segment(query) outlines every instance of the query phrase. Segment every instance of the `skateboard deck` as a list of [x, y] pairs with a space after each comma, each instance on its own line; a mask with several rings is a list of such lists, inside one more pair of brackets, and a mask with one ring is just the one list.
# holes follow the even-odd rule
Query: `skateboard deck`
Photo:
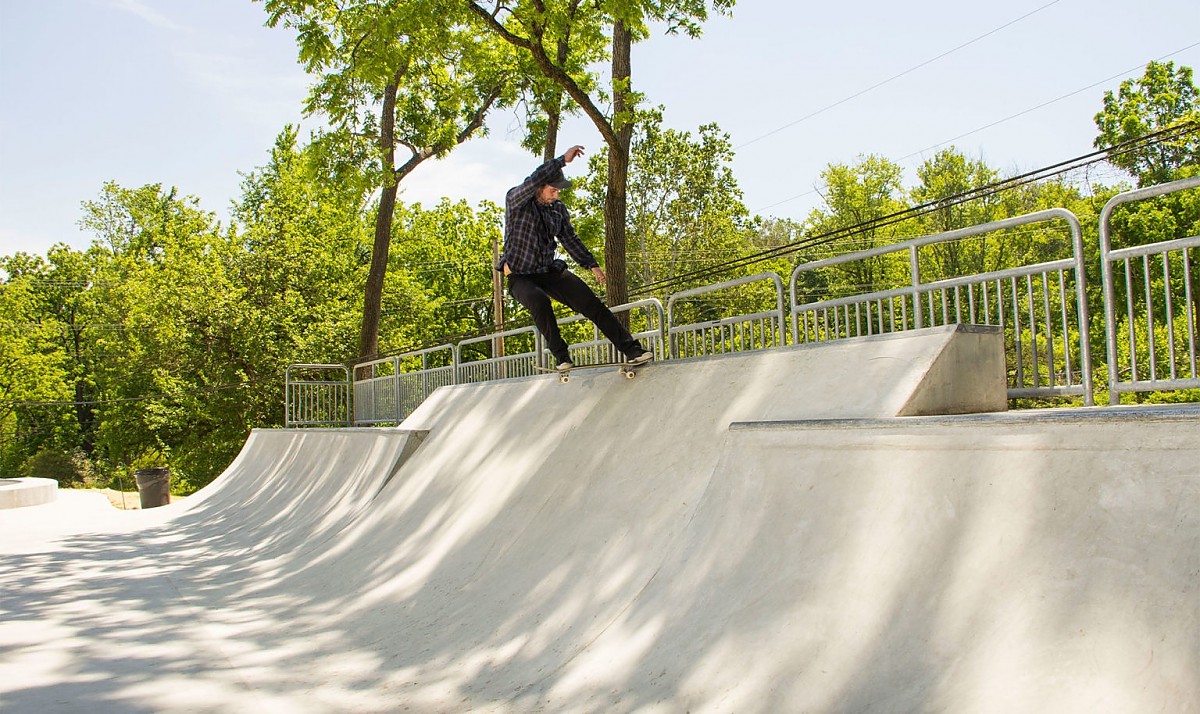
[[618, 367], [620, 373], [628, 379], [632, 379], [636, 374], [638, 370], [653, 362], [655, 360], [649, 360], [645, 362], [634, 364], [626, 362], [615, 362], [577, 365], [565, 370], [560, 370], [556, 368], [546, 368], [534, 366], [535, 370], [543, 372], [558, 374], [560, 383], [565, 383], [569, 382], [571, 372], [579, 370], [585, 370], [609, 367]]

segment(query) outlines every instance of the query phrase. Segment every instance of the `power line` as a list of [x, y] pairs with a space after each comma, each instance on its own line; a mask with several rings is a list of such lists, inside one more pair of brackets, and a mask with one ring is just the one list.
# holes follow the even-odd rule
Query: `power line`
[[[1126, 76], [1146, 66], [1143, 63], [1136, 66], [1063, 95], [972, 130], [901, 157], [898, 161], [904, 161], [925, 152], [980, 132], [1071, 97], [1106, 83]], [[792, 196], [751, 211], [756, 214], [762, 211], [817, 193], [817, 189], [813, 189], [803, 193]], [[1200, 41], [1161, 56], [1151, 61], [1161, 61], [1196, 47], [1200, 45]]]
[[[1189, 123], [1166, 128], [1103, 150], [1099, 150], [947, 197], [915, 206], [881, 217], [813, 236], [806, 236], [798, 240], [725, 262], [688, 272], [640, 286], [637, 295], [646, 295], [653, 291], [667, 290], [684, 282], [713, 276], [808, 248], [820, 247], [843, 237], [848, 237], [868, 230], [886, 227], [930, 213], [938, 209], [982, 199], [1057, 175], [1064, 174], [1139, 149], [1146, 145], [1167, 141], [1200, 130], [1200, 125]], [[495, 336], [494, 326], [452, 335], [442, 335], [437, 342], [428, 341], [380, 353], [377, 358], [395, 357], [429, 348], [453, 345], [468, 339]], [[521, 320], [506, 322], [502, 329], [508, 330], [531, 326], [531, 318], [527, 317]]]
[[[1106, 83], [1124, 77], [1129, 74], [1145, 67], [1143, 63], [1089, 85], [1004, 118], [909, 154], [898, 160], [903, 161], [928, 151], [1019, 117], [1063, 100]], [[1152, 61], [1160, 61], [1200, 45], [1198, 42], [1164, 55]]]
[[1056, 4], [1062, 0], [1053, 0], [1025, 14], [936, 56], [911, 67], [899, 73], [802, 117], [760, 136], [733, 148], [739, 149], [762, 140], [823, 113], [829, 110], [876, 89], [960, 50]]
[[1197, 132], [1200, 126], [1192, 122], [1172, 126], [1114, 146], [1096, 151], [947, 197], [908, 208], [883, 216], [813, 236], [807, 236], [796, 241], [715, 265], [644, 285], [639, 288], [639, 294], [668, 289], [683, 282], [711, 277], [737, 268], [744, 267], [807, 248], [831, 242], [839, 238], [892, 225], [924, 215], [938, 209], [978, 200], [1077, 169], [1137, 150], [1147, 145], [1159, 143]]

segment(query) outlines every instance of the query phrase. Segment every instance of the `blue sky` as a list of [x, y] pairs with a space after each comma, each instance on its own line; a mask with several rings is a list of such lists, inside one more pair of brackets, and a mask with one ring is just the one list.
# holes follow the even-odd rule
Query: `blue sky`
[[[634, 84], [650, 103], [666, 105], [666, 125], [686, 131], [716, 121], [738, 147], [734, 168], [752, 213], [802, 219], [818, 202], [819, 174], [831, 162], [852, 163], [860, 154], [875, 153], [899, 162], [909, 171], [947, 142], [1005, 172], [1028, 170], [1090, 152], [1103, 92], [1161, 57], [1192, 67], [1200, 66], [1200, 4], [1192, 0], [1015, 0], [1005, 3], [917, 0], [908, 2], [812, 3], [783, 0], [740, 0], [731, 18], [713, 17], [700, 40], [656, 35], [634, 49]], [[229, 203], [240, 194], [241, 173], [265, 163], [273, 140], [285, 124], [299, 122], [309, 80], [297, 64], [294, 37], [287, 29], [267, 29], [262, 4], [245, 0], [0, 0], [0, 256], [22, 250], [41, 254], [58, 241], [83, 249], [93, 238], [77, 228], [81, 202], [95, 198], [108, 179], [130, 188], [158, 182], [199, 198], [201, 207], [227, 220]], [[489, 122], [490, 137], [473, 141], [443, 161], [427, 162], [402, 186], [405, 201], [434, 202], [440, 197], [500, 200], [505, 189], [525, 176], [538, 161], [519, 147], [521, 124], [513, 115], [495, 114]], [[599, 151], [602, 141], [586, 118], [569, 122], [561, 141]], [[1095, 180], [1115, 182], [1117, 174], [1100, 171]]]

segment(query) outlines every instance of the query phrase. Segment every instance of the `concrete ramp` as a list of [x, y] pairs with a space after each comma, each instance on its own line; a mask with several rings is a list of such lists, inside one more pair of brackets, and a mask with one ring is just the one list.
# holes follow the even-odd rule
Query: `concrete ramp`
[[757, 711], [1156, 712], [1200, 709], [1200, 466], [1200, 411], [1175, 417], [1143, 412], [1076, 412], [976, 418], [736, 425], [702, 500], [672, 553], [629, 607], [539, 692], [539, 703], [557, 702], [578, 710]]
[[[1006, 416], [942, 418], [1002, 420], [1002, 429], [962, 422], [892, 419], [900, 414], [1004, 408], [1002, 348], [997, 331], [940, 328], [912, 334], [650, 366], [632, 381], [599, 369], [560, 384], [554, 375], [441, 389], [404, 423], [425, 441], [409, 453], [410, 434], [387, 430], [334, 433], [255, 432], [256, 444], [204, 498], [170, 524], [101, 538], [78, 537], [0, 564], [0, 663], [34, 673], [31, 679], [0, 681], [0, 706], [17, 711], [415, 711], [889, 711], [906, 710], [1085, 711], [1104, 695], [1126, 712], [1196, 707], [1197, 474], [1167, 477], [1196, 460], [1195, 423], [1142, 430], [1096, 422], [1085, 437], [1076, 425], [1008, 422]], [[1121, 473], [1145, 461], [1151, 476], [1131, 490]], [[356, 454], [353, 470], [338, 460]]]
[[231, 466], [213, 483], [188, 499], [186, 511], [175, 518], [170, 527], [186, 537], [186, 547], [197, 550], [213, 549], [212, 555], [228, 557], [232, 548], [257, 558], [269, 551], [294, 552], [312, 547], [313, 540], [332, 537], [359, 515], [424, 439], [426, 433], [416, 430], [344, 429], [254, 429]]
[[257, 534], [245, 539], [259, 549], [282, 538], [305, 539], [311, 532], [334, 533], [363, 508], [425, 437], [422, 432], [409, 430], [345, 429], [254, 429], [232, 463], [213, 483], [179, 503], [153, 509], [122, 511], [110, 508], [103, 494], [62, 489], [58, 495], [62, 503], [52, 509], [25, 508], [8, 512], [0, 523], [0, 554], [45, 548], [64, 538], [86, 534], [128, 533], [165, 525], [194, 537], [196, 528], [223, 538], [225, 545], [249, 531]]
[[[386, 711], [399, 700], [416, 711], [557, 709], [562, 701], [589, 708], [578, 692], [561, 701], [553, 695], [576, 661], [630, 609], [673, 553], [686, 545], [685, 535], [709, 487], [733, 421], [813, 416], [895, 415], [918, 403], [961, 410], [968, 382], [979, 407], [1005, 404], [998, 332], [947, 328], [899, 339], [892, 337], [652, 366], [630, 381], [612, 371], [577, 374], [565, 385], [554, 376], [441, 389], [404, 423], [429, 435], [360, 519], [303, 557], [247, 562], [232, 570], [181, 568], [176, 579], [193, 600], [223, 611], [224, 635], [251, 646], [257, 667], [241, 670], [253, 689], [279, 694], [308, 686], [306, 704], [331, 709]], [[970, 369], [951, 380], [949, 365], [985, 365], [981, 375]], [[232, 616], [246, 609], [257, 614], [253, 619]], [[940, 373], [937, 385], [922, 377]]]
[[[305, 568], [310, 553], [321, 549], [366, 508], [398, 466], [421, 442], [420, 431], [344, 429], [340, 430], [255, 430], [225, 474], [183, 503], [142, 511], [117, 511], [99, 494], [66, 490], [55, 504], [18, 509], [0, 522], [0, 667], [21, 674], [0, 680], [0, 710], [18, 712], [240, 711], [257, 706], [268, 711], [310, 711], [302, 696], [285, 698], [286, 706], [246, 686], [239, 669], [253, 659], [253, 643], [226, 637], [226, 617], [235, 622], [257, 619], [255, 607], [271, 607], [261, 599], [238, 603], [205, 602], [193, 584], [221, 578], [240, 581], [248, 593], [283, 588], [288, 570]], [[232, 666], [233, 655], [249, 657]]]

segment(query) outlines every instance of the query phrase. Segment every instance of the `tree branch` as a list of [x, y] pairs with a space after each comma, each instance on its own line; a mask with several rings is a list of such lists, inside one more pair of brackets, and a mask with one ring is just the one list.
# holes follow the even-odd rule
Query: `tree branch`
[[[484, 123], [487, 114], [500, 96], [501, 90], [496, 87], [485, 99], [472, 115], [471, 119], [466, 125], [456, 136], [456, 146], [466, 142]], [[420, 149], [402, 140], [396, 140], [408, 148], [412, 154], [409, 160], [395, 169], [394, 174], [397, 184], [413, 171], [423, 162], [449, 148], [433, 146]]]
[[503, 39], [516, 46], [527, 50], [547, 77], [559, 84], [593, 122], [608, 145], [614, 148], [620, 147], [619, 138], [610, 121], [572, 77], [550, 59], [541, 44], [519, 36], [511, 32], [492, 16], [474, 0], [468, 0], [469, 8], [477, 15], [483, 19], [486, 25]]

